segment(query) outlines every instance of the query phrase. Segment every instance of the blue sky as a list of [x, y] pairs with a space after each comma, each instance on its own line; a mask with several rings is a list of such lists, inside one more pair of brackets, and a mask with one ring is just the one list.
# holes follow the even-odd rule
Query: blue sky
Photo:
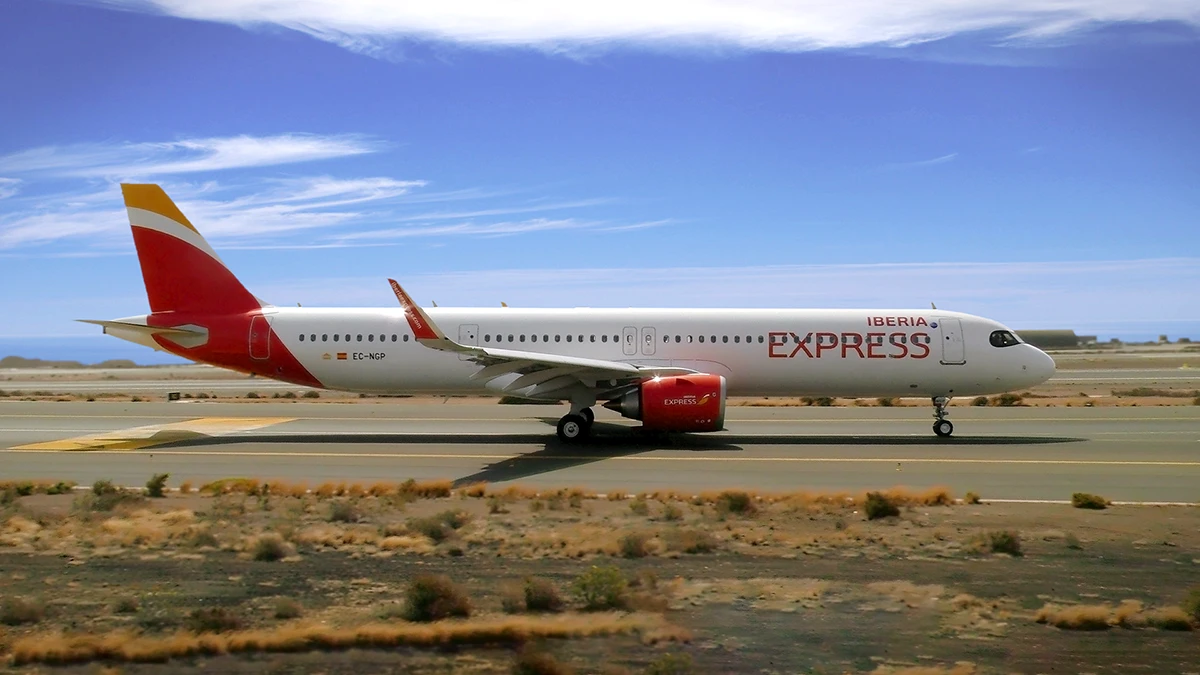
[[95, 335], [74, 318], [108, 318], [145, 312], [146, 303], [117, 184], [123, 180], [161, 183], [251, 290], [275, 304], [392, 306], [386, 276], [400, 278], [419, 301], [450, 305], [605, 306], [940, 306], [989, 316], [1017, 327], [1067, 327], [1115, 337], [1200, 330], [1200, 5], [1179, 1], [1070, 0], [1046, 11], [1030, 0], [826, 3], [702, 0], [693, 2], [505, 3], [450, 0], [421, 7], [389, 2], [120, 0], [67, 2], [10, 0], [0, 5], [0, 63], [0, 129], [0, 316], [0, 338]]

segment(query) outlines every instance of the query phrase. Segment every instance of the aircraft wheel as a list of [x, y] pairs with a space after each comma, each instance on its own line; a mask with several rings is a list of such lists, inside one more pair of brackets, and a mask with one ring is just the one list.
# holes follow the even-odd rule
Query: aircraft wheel
[[565, 442], [577, 442], [586, 436], [589, 428], [586, 418], [581, 415], [575, 414], [568, 414], [560, 419], [557, 426], [557, 434], [560, 439]]
[[933, 430], [936, 435], [943, 438], [950, 437], [953, 432], [953, 424], [947, 420], [939, 420], [933, 426]]
[[591, 408], [584, 408], [579, 413], [584, 419], [588, 427], [589, 427], [594, 423], [595, 415]]

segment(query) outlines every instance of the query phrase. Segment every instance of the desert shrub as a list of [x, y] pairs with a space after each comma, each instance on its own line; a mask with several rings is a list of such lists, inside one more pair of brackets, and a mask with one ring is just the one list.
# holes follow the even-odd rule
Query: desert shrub
[[404, 618], [410, 621], [436, 621], [453, 617], [469, 617], [471, 613], [471, 603], [466, 594], [445, 575], [422, 575], [415, 578], [408, 586], [405, 596]]
[[361, 511], [355, 502], [347, 500], [339, 500], [330, 504], [329, 522], [338, 522], [355, 523], [362, 519], [362, 515]]
[[676, 504], [667, 504], [664, 509], [662, 515], [662, 519], [668, 521], [679, 521], [683, 519], [683, 512]]
[[1072, 494], [1072, 506], [1076, 508], [1100, 510], [1106, 509], [1110, 502], [1102, 496], [1080, 492]]
[[868, 520], [873, 520], [882, 518], [900, 516], [900, 511], [898, 505], [890, 498], [885, 494], [878, 492], [868, 492], [866, 496], [865, 509]]
[[186, 623], [188, 629], [196, 633], [214, 633], [234, 631], [242, 628], [244, 624], [243, 619], [231, 609], [223, 607], [212, 607], [193, 610], [188, 616]]
[[969, 504], [981, 504], [981, 497], [977, 493], [968, 491], [964, 497], [964, 503]]
[[557, 660], [549, 653], [526, 644], [515, 656], [511, 670], [512, 675], [570, 675], [574, 673], [573, 669]]
[[120, 487], [116, 486], [109, 480], [98, 480], [93, 484], [91, 492], [76, 499], [75, 506], [83, 510], [108, 512], [123, 504], [136, 503], [142, 501], [142, 496]]
[[647, 516], [649, 513], [649, 505], [644, 496], [639, 496], [629, 503], [630, 510], [634, 515], [643, 516]]
[[989, 402], [987, 396], [978, 396], [971, 400], [971, 405], [976, 407], [980, 407], [987, 406]]
[[619, 541], [619, 546], [622, 556], [629, 558], [641, 558], [646, 557], [650, 553], [648, 545], [650, 537], [647, 533], [641, 531], [628, 533], [622, 536]]
[[716, 502], [716, 506], [719, 513], [724, 514], [734, 514], [746, 516], [754, 516], [757, 512], [757, 508], [751, 495], [744, 491], [724, 491], [718, 495]]
[[577, 600], [582, 604], [584, 609], [592, 611], [624, 608], [628, 582], [616, 566], [593, 566], [578, 577], [572, 585], [572, 591]]
[[287, 399], [296, 399], [297, 397], [295, 393], [290, 391], [283, 393], [282, 398]]
[[245, 398], [250, 399], [256, 399], [260, 398], [260, 396], [257, 392], [251, 391], [246, 394]]
[[564, 607], [564, 602], [558, 590], [557, 586], [547, 579], [536, 577], [528, 577], [524, 584], [524, 603], [527, 610], [533, 612], [560, 612]]
[[254, 539], [250, 548], [254, 561], [277, 561], [287, 557], [291, 553], [289, 544], [278, 533], [267, 533]]
[[165, 497], [164, 491], [167, 479], [169, 478], [169, 474], [164, 473], [162, 474], [155, 474], [149, 479], [145, 485], [146, 490], [145, 495], [152, 498], [161, 498]]
[[136, 597], [130, 596], [123, 596], [115, 600], [112, 608], [114, 613], [123, 614], [127, 614], [136, 613], [139, 608], [139, 603]]
[[1188, 591], [1180, 605], [1181, 609], [1195, 621], [1200, 622], [1200, 586], [1194, 586]]
[[714, 552], [718, 547], [718, 542], [714, 536], [705, 530], [674, 529], [667, 531], [664, 535], [664, 540], [668, 549], [674, 551], [679, 551], [689, 554], [698, 554]]
[[1023, 398], [1020, 394], [1006, 393], [993, 397], [991, 401], [993, 405], [1008, 407], [1020, 405], [1023, 401]]
[[291, 598], [285, 597], [281, 597], [274, 602], [273, 613], [274, 618], [284, 620], [299, 618], [303, 613], [303, 609], [299, 602]]
[[689, 675], [698, 672], [690, 655], [681, 653], [668, 653], [661, 656], [649, 664], [644, 672], [648, 675]]
[[813, 399], [813, 405], [827, 407], [834, 405], [835, 399], [831, 397], [817, 397]]
[[489, 514], [499, 514], [510, 513], [505, 504], [505, 500], [496, 495], [488, 497], [488, 510]]
[[306, 392], [301, 396], [306, 399], [316, 399], [320, 398], [320, 392], [313, 390], [311, 390]]
[[1002, 553], [1014, 556], [1022, 556], [1023, 552], [1019, 534], [1011, 530], [992, 530], [981, 533], [979, 541], [980, 547], [993, 553]]
[[1192, 401], [1192, 405], [1196, 406], [1200, 406], [1200, 396], [1196, 396]]
[[0, 601], [0, 623], [12, 626], [23, 624], [37, 623], [45, 619], [45, 606], [41, 601], [33, 598], [15, 596], [7, 597]]
[[430, 499], [451, 497], [453, 488], [452, 481], [428, 481], [419, 483], [412, 479], [408, 479], [398, 487], [398, 494], [403, 497], [413, 499], [421, 498]]
[[429, 517], [409, 519], [408, 524], [409, 529], [424, 535], [436, 543], [440, 543], [450, 538], [469, 521], [469, 514], [465, 512], [449, 510]]
[[885, 397], [881, 397], [876, 399], [877, 405], [881, 407], [891, 407], [895, 406], [897, 401], [895, 398]]
[[67, 494], [72, 491], [75, 485], [75, 482], [63, 481], [59, 481], [45, 489], [47, 495]]
[[1193, 628], [1188, 614], [1178, 607], [1166, 607], [1146, 612], [1144, 616], [1147, 625], [1161, 630], [1184, 631], [1189, 631]]
[[1068, 607], [1059, 607], [1047, 604], [1035, 616], [1035, 622], [1048, 624], [1063, 630], [1083, 630], [1087, 631], [1106, 630], [1110, 627], [1110, 607], [1106, 605], [1080, 605]]

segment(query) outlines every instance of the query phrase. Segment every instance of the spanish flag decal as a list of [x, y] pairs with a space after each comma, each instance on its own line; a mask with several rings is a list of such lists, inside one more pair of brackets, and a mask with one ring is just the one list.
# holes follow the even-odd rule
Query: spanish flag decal
[[347, 358], [347, 353], [337, 353], [337, 360], [346, 360]]

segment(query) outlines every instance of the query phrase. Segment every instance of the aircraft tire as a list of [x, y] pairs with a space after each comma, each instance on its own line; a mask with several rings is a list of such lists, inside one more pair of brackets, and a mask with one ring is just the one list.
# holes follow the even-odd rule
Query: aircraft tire
[[557, 432], [558, 438], [564, 442], [570, 443], [579, 442], [587, 436], [590, 427], [587, 423], [586, 418], [581, 415], [575, 414], [568, 414], [560, 419], [557, 426]]
[[933, 426], [934, 433], [939, 437], [946, 438], [951, 436], [953, 432], [953, 424], [947, 420], [938, 420]]
[[591, 408], [585, 408], [580, 411], [580, 415], [584, 418], [589, 429], [593, 423], [595, 419], [595, 415]]

